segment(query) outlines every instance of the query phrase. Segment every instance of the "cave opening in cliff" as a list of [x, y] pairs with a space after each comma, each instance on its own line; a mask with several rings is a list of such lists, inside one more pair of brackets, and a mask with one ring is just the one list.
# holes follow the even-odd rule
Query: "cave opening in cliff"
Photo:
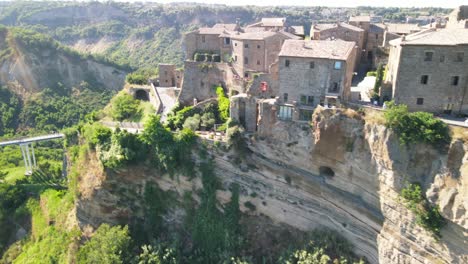
[[149, 101], [149, 95], [147, 91], [143, 90], [137, 90], [135, 93], [135, 99], [136, 99], [144, 101]]
[[319, 169], [319, 171], [321, 176], [332, 177], [336, 174], [335, 173], [330, 167], [325, 166], [321, 166]]

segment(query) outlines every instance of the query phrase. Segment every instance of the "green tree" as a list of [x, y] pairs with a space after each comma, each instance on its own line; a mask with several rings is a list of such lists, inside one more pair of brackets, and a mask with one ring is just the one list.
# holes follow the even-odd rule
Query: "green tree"
[[90, 240], [86, 241], [84, 245], [79, 250], [77, 256], [78, 263], [89, 264], [111, 264], [128, 263], [129, 257], [129, 248], [131, 240], [127, 226], [123, 227], [117, 226], [112, 227], [107, 224], [102, 224], [97, 230]]
[[196, 131], [199, 129], [200, 125], [200, 115], [198, 114], [196, 114], [192, 116], [187, 118], [184, 123], [183, 126], [183, 128], [187, 128], [193, 130], [191, 131]]
[[139, 107], [140, 103], [138, 100], [134, 99], [131, 95], [124, 93], [123, 93], [114, 98], [111, 102], [112, 104], [112, 117], [116, 120], [121, 121], [135, 117], [141, 114], [141, 111]]
[[215, 114], [211, 112], [205, 112], [201, 117], [201, 126], [206, 127], [204, 128], [208, 130], [212, 128], [213, 128], [214, 125], [216, 121], [215, 116]]

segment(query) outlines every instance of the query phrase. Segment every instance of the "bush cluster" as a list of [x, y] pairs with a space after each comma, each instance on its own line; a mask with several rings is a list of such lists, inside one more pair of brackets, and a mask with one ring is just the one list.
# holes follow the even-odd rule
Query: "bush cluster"
[[410, 184], [401, 190], [401, 196], [405, 199], [407, 207], [416, 215], [416, 222], [420, 225], [425, 229], [433, 233], [436, 238], [440, 238], [442, 234], [440, 234], [442, 227], [447, 223], [441, 214], [438, 207], [431, 204], [424, 195], [419, 184]]
[[137, 119], [141, 118], [140, 100], [134, 99], [130, 94], [122, 93], [112, 99], [112, 117], [116, 120], [121, 121], [130, 119], [134, 118]]
[[438, 147], [446, 146], [451, 141], [448, 128], [446, 124], [429, 113], [423, 112], [417, 112], [409, 113], [406, 105], [397, 105], [393, 102], [387, 102], [387, 109], [384, 114], [386, 126], [391, 128], [398, 134], [401, 144], [410, 144], [419, 142], [429, 144]]

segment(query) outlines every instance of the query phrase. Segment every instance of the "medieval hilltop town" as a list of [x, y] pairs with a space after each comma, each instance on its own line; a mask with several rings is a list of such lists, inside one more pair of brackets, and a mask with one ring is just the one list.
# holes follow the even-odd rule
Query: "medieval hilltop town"
[[[465, 116], [468, 112], [468, 57], [468, 6], [459, 6], [446, 18], [431, 19], [428, 24], [399, 23], [384, 23], [381, 17], [363, 16], [350, 17], [348, 22], [340, 22], [325, 24], [312, 24], [309, 40], [303, 26], [288, 25], [287, 18], [262, 18], [260, 22], [245, 26], [240, 26], [240, 21], [230, 24], [216, 24], [211, 27], [203, 27], [184, 35], [184, 50], [186, 58], [183, 69], [176, 69], [175, 65], [159, 64], [159, 79], [151, 81], [152, 87], [132, 87], [129, 91], [138, 97], [149, 99], [157, 106], [157, 111], [164, 118], [176, 102], [186, 105], [196, 105], [216, 97], [216, 87], [222, 87], [231, 99], [230, 117], [242, 124], [247, 132], [267, 130], [277, 120], [301, 122], [310, 121], [313, 111], [318, 105], [326, 107], [359, 106], [385, 107], [385, 102], [392, 100], [397, 104], [406, 104], [410, 111], [424, 111], [452, 116]], [[384, 73], [379, 76], [366, 76], [367, 72], [378, 68]]]

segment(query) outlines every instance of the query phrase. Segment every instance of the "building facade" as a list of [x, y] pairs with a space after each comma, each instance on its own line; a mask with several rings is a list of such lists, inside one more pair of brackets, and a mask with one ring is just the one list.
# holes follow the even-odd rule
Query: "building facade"
[[357, 50], [354, 42], [323, 40], [314, 40], [310, 41], [296, 40], [286, 40], [279, 55], [279, 102], [281, 105], [278, 114], [279, 118], [285, 120], [300, 120], [305, 121], [309, 120], [314, 109], [319, 104], [329, 106], [338, 105], [342, 102], [348, 100], [350, 96], [350, 90], [354, 69], [355, 59]]
[[365, 33], [364, 29], [349, 24], [343, 23], [334, 23], [332, 24], [316, 24], [312, 25], [310, 35], [312, 40], [329, 40], [340, 39], [346, 41], [352, 41], [356, 43], [358, 49], [358, 53], [356, 57], [355, 67], [357, 68], [360, 63], [362, 54], [361, 54], [365, 48]]
[[397, 104], [406, 104], [411, 111], [425, 111], [437, 113], [459, 114], [468, 112], [468, 29], [454, 28], [456, 29], [430, 29], [395, 40], [390, 42], [391, 47], [387, 73], [385, 81], [391, 88], [391, 94]]

